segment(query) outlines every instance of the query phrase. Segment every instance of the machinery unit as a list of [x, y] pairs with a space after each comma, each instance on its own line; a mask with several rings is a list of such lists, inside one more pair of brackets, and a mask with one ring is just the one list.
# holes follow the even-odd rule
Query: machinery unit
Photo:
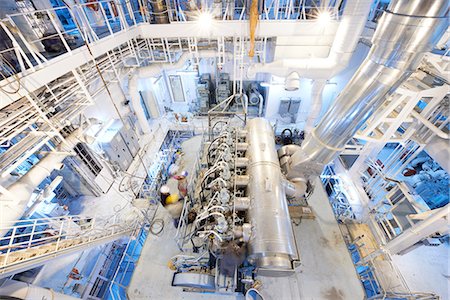
[[197, 84], [197, 92], [200, 111], [202, 113], [206, 113], [209, 109], [210, 105], [212, 102], [211, 95], [212, 95], [211, 91], [212, 89], [211, 78], [210, 74], [202, 74], [199, 79], [199, 80]]
[[280, 102], [279, 109], [279, 113], [282, 118], [286, 118], [290, 123], [295, 123], [296, 121], [301, 102], [301, 100], [299, 99], [282, 99]]
[[177, 271], [174, 276], [173, 285], [192, 288], [196, 291], [212, 291], [224, 293], [244, 292], [253, 286], [256, 275], [271, 276], [286, 276], [293, 273], [298, 256], [288, 208], [286, 192], [292, 187], [282, 175], [275, 145], [273, 129], [267, 119], [257, 118], [249, 121], [244, 129], [229, 127], [206, 145], [203, 160], [203, 167], [200, 171], [192, 200], [186, 204], [179, 231], [185, 233], [180, 238], [181, 249], [193, 245], [193, 249], [186, 249], [193, 255], [181, 255], [173, 258], [172, 263]]
[[257, 114], [259, 117], [262, 116], [263, 111], [264, 99], [262, 95], [259, 90], [259, 84], [255, 82], [251, 82], [248, 87], [247, 91], [248, 95], [248, 105], [252, 107], [252, 106], [257, 108]]
[[231, 86], [230, 75], [227, 73], [220, 73], [217, 84], [216, 91], [216, 102], [219, 103], [224, 100], [231, 96]]
[[99, 143], [106, 155], [112, 163], [117, 165], [122, 171], [126, 171], [139, 150], [140, 148], [138, 142], [137, 136], [129, 125], [123, 125], [119, 120], [115, 120], [110, 127], [105, 130], [103, 134], [99, 140]]

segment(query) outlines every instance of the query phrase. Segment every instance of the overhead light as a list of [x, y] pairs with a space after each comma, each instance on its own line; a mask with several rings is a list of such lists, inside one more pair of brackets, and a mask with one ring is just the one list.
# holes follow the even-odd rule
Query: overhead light
[[208, 12], [202, 12], [198, 15], [197, 20], [198, 24], [203, 28], [207, 28], [211, 27], [213, 20], [213, 15]]
[[331, 20], [332, 19], [331, 14], [329, 11], [319, 11], [317, 15], [317, 21], [321, 24], [328, 24]]

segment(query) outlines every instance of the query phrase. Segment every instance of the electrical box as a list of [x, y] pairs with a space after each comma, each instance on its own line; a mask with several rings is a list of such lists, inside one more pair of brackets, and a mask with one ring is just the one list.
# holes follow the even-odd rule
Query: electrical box
[[119, 120], [115, 120], [103, 133], [101, 137], [98, 140], [102, 148], [106, 155], [112, 163], [118, 165], [122, 171], [126, 171], [130, 165], [139, 150], [139, 145], [137, 137], [131, 127], [127, 124], [124, 126]]
[[102, 143], [102, 147], [104, 151], [112, 163], [117, 164], [122, 171], [126, 171], [131, 163], [133, 158], [129, 150], [120, 133], [121, 132], [116, 132], [111, 140], [107, 143]]
[[228, 73], [221, 73], [219, 77], [218, 84], [217, 82], [216, 95], [217, 103], [219, 103], [224, 100], [231, 96], [231, 84], [230, 77]]
[[287, 99], [289, 100], [281, 100], [280, 103], [279, 108], [279, 112], [280, 116], [285, 117], [290, 117], [291, 119], [291, 123], [295, 123], [300, 106], [301, 101], [299, 100]]
[[129, 124], [125, 124], [125, 125], [120, 131], [121, 134], [126, 143], [133, 158], [136, 157], [137, 154], [140, 148], [138, 137], [134, 130], [133, 129]]
[[204, 113], [206, 113], [209, 109], [211, 102], [212, 104], [211, 94], [211, 90], [212, 86], [211, 82], [211, 78], [210, 74], [202, 74], [197, 84], [197, 94], [199, 102], [200, 111]]

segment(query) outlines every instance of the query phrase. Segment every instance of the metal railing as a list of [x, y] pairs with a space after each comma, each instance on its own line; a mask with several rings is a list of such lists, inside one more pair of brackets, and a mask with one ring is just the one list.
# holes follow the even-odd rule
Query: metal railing
[[[132, 11], [132, 6], [112, 1], [96, 1], [98, 2], [85, 3], [48, 9], [36, 10], [8, 15], [0, 22], [5, 39], [4, 44], [11, 47], [1, 50], [1, 67], [3, 77], [30, 69], [34, 70], [35, 66], [40, 65], [64, 53], [70, 53], [74, 50], [86, 44], [114, 34], [136, 24], [146, 21], [145, 16], [140, 14], [140, 10]], [[5, 75], [4, 69], [8, 70]]]
[[188, 186], [188, 195], [185, 200], [182, 211], [180, 215], [179, 222], [175, 236], [175, 240], [180, 250], [183, 251], [185, 242], [188, 235], [188, 222], [187, 217], [188, 211], [192, 206], [196, 197], [195, 192], [196, 186], [200, 177], [201, 165], [201, 158], [205, 156], [203, 156], [204, 150], [204, 146], [207, 140], [208, 135], [204, 131], [202, 135], [201, 146], [201, 150], [197, 154], [195, 163], [193, 165], [191, 170], [189, 170], [189, 174], [191, 174], [191, 178], [190, 182]]
[[107, 299], [119, 300], [126, 299], [126, 290], [131, 280], [131, 276], [133, 273], [143, 248], [145, 241], [147, 237], [148, 233], [143, 227], [136, 236], [136, 239], [129, 239], [126, 245], [125, 249], [121, 258], [118, 266], [110, 282]]
[[[362, 252], [368, 253], [371, 251], [379, 255], [372, 255], [370, 254], [366, 257], [354, 262], [357, 269], [362, 270], [362, 272], [357, 272], [366, 290], [367, 299], [372, 300], [380, 299], [419, 300], [440, 300], [439, 296], [433, 293], [411, 291], [405, 279], [398, 268], [393, 262], [391, 257], [388, 253], [384, 253], [375, 249], [367, 249], [367, 246], [363, 244], [352, 243], [349, 247], [354, 245], [353, 251], [357, 251], [359, 258]], [[380, 271], [377, 262], [385, 265], [384, 269]], [[391, 277], [399, 278], [392, 283]], [[386, 270], [389, 270], [389, 274], [385, 274]]]
[[[25, 70], [30, 69], [34, 71], [36, 66], [42, 66], [45, 62], [65, 53], [71, 54], [77, 48], [109, 36], [113, 36], [119, 32], [142, 23], [152, 23], [152, 13], [144, 3], [138, 0], [126, 1], [101, 1], [77, 4], [38, 10], [29, 10], [24, 12], [7, 15], [0, 23], [0, 35], [4, 40], [4, 49], [0, 49], [0, 75], [5, 79]], [[337, 0], [326, 7], [319, 7], [306, 5], [306, 1], [302, 0], [298, 3], [293, 0], [275, 0], [265, 2], [260, 12], [260, 20], [314, 20], [321, 11], [326, 11], [332, 19], [338, 19], [344, 10]], [[186, 18], [187, 14], [198, 14], [198, 12], [186, 11], [178, 1], [166, 0], [167, 10], [170, 23], [193, 21], [197, 18]], [[230, 10], [228, 5], [222, 9], [218, 18], [224, 20], [236, 20], [241, 21], [249, 19], [247, 7], [238, 7], [234, 2], [233, 11]]]
[[131, 234], [141, 226], [140, 220], [135, 219], [127, 220], [117, 214], [112, 216], [95, 217], [91, 217], [79, 215], [48, 218], [32, 219], [20, 220], [10, 224], [2, 224], [0, 230], [9, 232], [6, 236], [0, 238], [0, 275], [11, 272], [22, 264], [47, 258], [52, 258], [73, 249], [79, 249], [79, 247], [106, 240], [127, 234]]

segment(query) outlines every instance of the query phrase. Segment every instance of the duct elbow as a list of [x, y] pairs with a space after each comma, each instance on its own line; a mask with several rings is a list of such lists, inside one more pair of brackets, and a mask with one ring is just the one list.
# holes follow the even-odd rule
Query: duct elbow
[[143, 134], [147, 134], [151, 132], [151, 130], [146, 117], [144, 111], [142, 107], [141, 101], [137, 85], [138, 76], [134, 72], [129, 78], [128, 87], [128, 91], [131, 102], [134, 112], [136, 115], [141, 131]]
[[284, 179], [282, 181], [286, 196], [291, 199], [298, 200], [302, 199], [306, 193], [307, 187], [307, 182], [305, 179], [301, 178], [294, 178], [290, 180]]

